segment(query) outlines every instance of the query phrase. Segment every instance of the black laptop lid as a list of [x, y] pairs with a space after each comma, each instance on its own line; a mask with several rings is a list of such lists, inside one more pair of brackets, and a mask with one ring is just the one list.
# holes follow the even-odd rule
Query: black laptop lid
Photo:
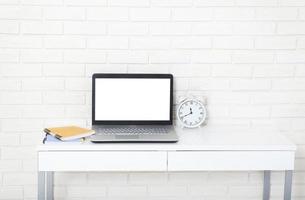
[[92, 124], [96, 125], [172, 125], [173, 103], [173, 76], [170, 74], [110, 74], [101, 73], [92, 75]]

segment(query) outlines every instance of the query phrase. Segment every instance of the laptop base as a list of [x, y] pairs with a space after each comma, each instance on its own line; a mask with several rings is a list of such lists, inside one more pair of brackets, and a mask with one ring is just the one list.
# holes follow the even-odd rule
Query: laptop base
[[[146, 133], [148, 132], [143, 131], [143, 133], [135, 133], [125, 132], [127, 133], [122, 132], [116, 133], [112, 131], [111, 133], [107, 132], [108, 131], [104, 132], [105, 129], [101, 126], [95, 126], [91, 127], [96, 131], [96, 134], [92, 135], [90, 138], [91, 142], [96, 143], [122, 143], [126, 142], [139, 143], [173, 143], [178, 141], [178, 137], [173, 127], [171, 126], [167, 127], [168, 132], [164, 133], [161, 133], [157, 131], [160, 126], [156, 126], [156, 133], [152, 132]], [[142, 130], [144, 126], [139, 126], [139, 129]], [[151, 125], [148, 129], [152, 130]], [[126, 126], [122, 126], [123, 128]]]

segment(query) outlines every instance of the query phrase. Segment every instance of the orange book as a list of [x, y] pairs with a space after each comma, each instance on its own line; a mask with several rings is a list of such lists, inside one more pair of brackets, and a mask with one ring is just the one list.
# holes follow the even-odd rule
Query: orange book
[[89, 136], [94, 134], [95, 132], [94, 130], [83, 128], [75, 126], [63, 126], [65, 127], [60, 127], [46, 128], [43, 130], [47, 133], [59, 139], [64, 141], [69, 140], [81, 138]]

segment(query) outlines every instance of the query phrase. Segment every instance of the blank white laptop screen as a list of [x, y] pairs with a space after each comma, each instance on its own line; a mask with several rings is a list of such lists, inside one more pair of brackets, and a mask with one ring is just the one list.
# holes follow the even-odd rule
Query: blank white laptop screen
[[95, 120], [112, 121], [157, 121], [170, 120], [170, 79], [162, 78], [164, 79], [148, 78], [96, 78], [95, 83]]

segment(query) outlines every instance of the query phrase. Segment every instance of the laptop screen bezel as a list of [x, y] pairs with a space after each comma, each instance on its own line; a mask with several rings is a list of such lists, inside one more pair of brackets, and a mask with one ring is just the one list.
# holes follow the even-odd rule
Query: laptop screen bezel
[[[173, 123], [173, 75], [171, 74], [120, 74], [100, 73], [96, 73], [92, 75], [92, 125], [172, 125]], [[130, 78], [145, 79], [170, 79], [170, 105], [169, 120], [152, 120], [154, 121], [148, 120], [96, 120], [95, 117], [95, 88], [95, 83], [97, 78], [122, 78], [126, 79]]]

